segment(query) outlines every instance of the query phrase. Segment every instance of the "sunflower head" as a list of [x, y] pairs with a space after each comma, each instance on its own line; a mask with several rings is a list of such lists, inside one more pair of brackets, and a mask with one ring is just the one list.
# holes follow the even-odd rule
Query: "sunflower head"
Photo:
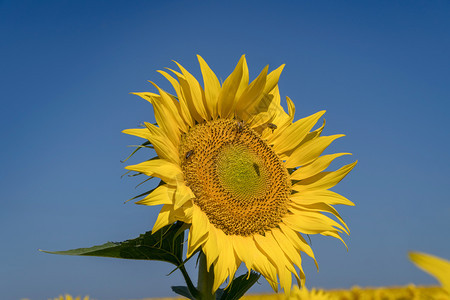
[[[200, 248], [206, 256], [208, 268], [213, 268], [215, 276], [213, 290], [217, 289], [229, 276], [231, 280], [240, 264], [244, 262], [248, 269], [261, 273], [276, 291], [279, 284], [289, 294], [294, 274], [299, 284], [303, 284], [305, 278], [301, 264], [301, 251], [315, 260], [313, 252], [301, 234], [318, 234], [335, 237], [341, 240], [340, 233], [348, 233], [348, 228], [332, 205], [337, 204], [354, 205], [349, 200], [329, 190], [351, 171], [356, 162], [334, 171], [324, 171], [335, 158], [349, 153], [321, 155], [332, 141], [344, 135], [321, 136], [324, 125], [314, 130], [315, 125], [323, 115], [322, 111], [294, 122], [295, 107], [292, 101], [287, 97], [288, 113], [284, 111], [280, 103], [278, 80], [284, 65], [269, 73], [267, 66], [250, 84], [246, 59], [242, 56], [233, 72], [222, 85], [203, 59], [198, 56], [203, 79], [203, 86], [185, 69], [177, 63], [180, 71], [170, 70], [172, 74], [162, 71], [158, 71], [173, 85], [174, 93], [169, 93], [154, 85], [159, 93], [141, 92], [136, 94], [153, 104], [157, 126], [146, 122], [145, 128], [129, 129], [123, 132], [146, 139], [155, 150], [157, 157], [139, 164], [125, 167], [129, 170], [160, 178], [162, 183], [138, 203], [146, 205], [163, 205], [152, 231], [155, 231], [178, 220], [190, 225], [188, 240], [188, 257]], [[332, 214], [335, 219], [328, 217], [324, 213]]]
[[276, 226], [287, 212], [287, 202], [290, 192], [290, 184], [289, 175], [282, 162], [256, 132], [247, 126], [240, 125], [238, 120], [222, 118], [198, 125], [187, 133], [180, 143], [180, 153], [181, 167], [186, 182], [195, 196], [191, 201], [204, 212], [210, 223], [221, 230], [227, 235], [251, 236], [258, 233], [264, 235], [265, 231]]

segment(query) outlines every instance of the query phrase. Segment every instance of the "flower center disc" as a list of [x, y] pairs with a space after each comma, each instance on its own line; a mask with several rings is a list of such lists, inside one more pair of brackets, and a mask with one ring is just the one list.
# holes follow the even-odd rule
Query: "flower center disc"
[[181, 165], [187, 184], [196, 196], [194, 202], [207, 216], [210, 222], [227, 234], [246, 236], [258, 233], [262, 234], [269, 229], [277, 226], [281, 221], [282, 216], [287, 213], [287, 204], [290, 193], [290, 182], [288, 178], [288, 173], [282, 162], [269, 146], [251, 129], [234, 120], [226, 119], [221, 119], [194, 126], [182, 139], [179, 150]]

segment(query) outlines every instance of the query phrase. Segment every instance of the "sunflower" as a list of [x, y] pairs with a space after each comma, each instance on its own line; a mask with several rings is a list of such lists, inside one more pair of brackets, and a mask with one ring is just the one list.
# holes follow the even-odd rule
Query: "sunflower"
[[[84, 296], [86, 297], [81, 298], [81, 296], [75, 297], [75, 298], [68, 294], [64, 295], [60, 295], [59, 297], [53, 299], [56, 300], [89, 300], [89, 296]], [[50, 298], [49, 300], [51, 300]]]
[[299, 288], [296, 284], [291, 291], [290, 295], [286, 297], [286, 300], [326, 300], [339, 299], [336, 297], [334, 297], [330, 294], [322, 290], [317, 290], [313, 288], [312, 290], [309, 290], [305, 287]]
[[[324, 171], [334, 159], [350, 153], [320, 155], [332, 142], [343, 135], [321, 136], [325, 123], [317, 129], [311, 130], [326, 111], [320, 112], [293, 122], [295, 109], [293, 102], [287, 97], [288, 113], [284, 111], [280, 103], [278, 83], [284, 64], [268, 74], [268, 67], [264, 68], [257, 78], [250, 83], [246, 58], [242, 56], [231, 75], [221, 84], [216, 76], [204, 60], [198, 55], [203, 81], [203, 86], [184, 68], [176, 62], [180, 70], [159, 71], [171, 84], [175, 91], [174, 96], [152, 83], [159, 93], [141, 92], [135, 94], [150, 102], [153, 106], [157, 125], [145, 123], [145, 128], [127, 129], [124, 133], [147, 139], [156, 152], [156, 157], [138, 164], [127, 166], [126, 169], [161, 179], [161, 184], [136, 204], [163, 205], [152, 230], [156, 231], [179, 220], [189, 225], [187, 258], [200, 250], [206, 255], [207, 269], [214, 272], [213, 293], [228, 278], [232, 280], [238, 267], [244, 262], [249, 271], [254, 270], [262, 274], [274, 290], [278, 291], [278, 283], [288, 294], [291, 288], [293, 274], [301, 286], [305, 278], [301, 263], [301, 251], [313, 258], [317, 266], [313, 251], [301, 234], [318, 234], [335, 237], [343, 241], [339, 234], [343, 232], [349, 233], [347, 226], [332, 205], [336, 204], [355, 205], [344, 197], [329, 190], [348, 174], [357, 162], [349, 164], [335, 171]], [[335, 216], [334, 220], [323, 213]]]

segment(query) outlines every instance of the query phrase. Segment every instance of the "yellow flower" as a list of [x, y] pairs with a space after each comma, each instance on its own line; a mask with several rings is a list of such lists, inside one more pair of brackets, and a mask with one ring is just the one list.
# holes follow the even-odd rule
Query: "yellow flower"
[[410, 252], [409, 255], [410, 260], [418, 267], [428, 273], [434, 276], [441, 284], [444, 290], [450, 295], [450, 261], [431, 255], [423, 253], [417, 252]]
[[290, 295], [286, 297], [286, 300], [324, 300], [339, 299], [335, 297], [334, 297], [330, 294], [329, 294], [322, 290], [317, 290], [313, 288], [312, 290], [308, 290], [306, 287], [300, 288], [299, 288], [296, 284], [291, 291]]
[[[277, 292], [278, 281], [287, 294], [290, 290], [294, 273], [298, 284], [303, 284], [305, 277], [301, 264], [300, 252], [304, 252], [315, 260], [313, 252], [301, 234], [318, 234], [335, 237], [341, 240], [340, 233], [348, 233], [348, 228], [332, 205], [336, 204], [355, 205], [344, 197], [329, 190], [348, 174], [356, 162], [331, 172], [324, 171], [334, 159], [350, 153], [320, 155], [331, 142], [344, 135], [321, 136], [325, 123], [319, 128], [312, 131], [313, 127], [326, 111], [322, 111], [293, 123], [295, 108], [293, 102], [287, 97], [288, 114], [284, 111], [280, 103], [278, 80], [284, 65], [268, 74], [268, 67], [264, 68], [258, 77], [250, 83], [246, 59], [242, 56], [232, 74], [221, 84], [213, 72], [202, 58], [198, 56], [203, 79], [204, 87], [185, 69], [179, 64], [180, 72], [169, 69], [174, 75], [159, 71], [172, 85], [176, 95], [171, 95], [152, 82], [159, 94], [147, 92], [135, 93], [153, 105], [157, 126], [145, 122], [145, 128], [123, 130], [124, 133], [147, 139], [156, 151], [157, 157], [136, 165], [127, 166], [126, 169], [160, 178], [163, 183], [137, 204], [163, 205], [153, 229], [155, 231], [178, 220], [190, 225], [187, 254], [189, 258], [196, 250], [202, 250], [205, 255], [208, 269], [213, 268], [214, 274], [213, 292], [228, 278], [232, 279], [242, 261], [249, 270], [254, 270], [262, 274]], [[334, 215], [337, 221], [326, 216], [323, 212]]]
[[[68, 294], [63, 295], [65, 296], [61, 295], [59, 297], [52, 299], [55, 300], [89, 300], [89, 296], [84, 296], [86, 297], [81, 298], [81, 296], [79, 296], [75, 298]], [[50, 298], [49, 300], [51, 300]]]

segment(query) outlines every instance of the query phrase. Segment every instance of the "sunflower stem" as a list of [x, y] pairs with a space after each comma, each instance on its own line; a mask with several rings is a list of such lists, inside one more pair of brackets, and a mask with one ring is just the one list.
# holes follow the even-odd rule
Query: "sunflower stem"
[[198, 278], [198, 290], [200, 294], [199, 297], [200, 300], [215, 300], [215, 293], [213, 293], [214, 275], [212, 267], [208, 273], [207, 267], [207, 263], [205, 254], [201, 250], [200, 252]]

